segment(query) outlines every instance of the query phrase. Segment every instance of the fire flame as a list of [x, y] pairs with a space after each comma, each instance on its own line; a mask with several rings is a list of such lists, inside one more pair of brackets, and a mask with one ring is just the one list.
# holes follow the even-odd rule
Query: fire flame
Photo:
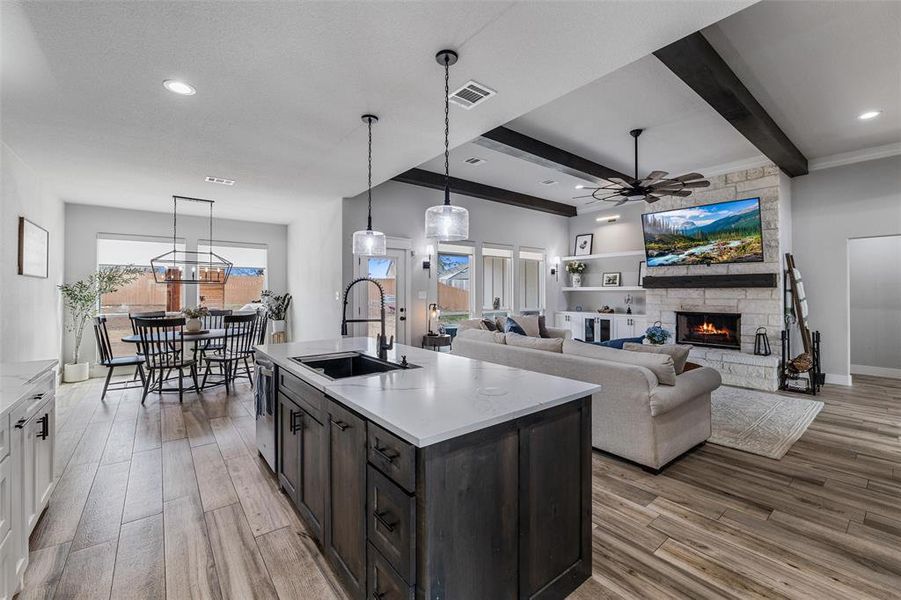
[[731, 335], [732, 333], [729, 329], [725, 328], [719, 329], [714, 325], [709, 323], [705, 320], [703, 324], [694, 328], [694, 333], [705, 335]]

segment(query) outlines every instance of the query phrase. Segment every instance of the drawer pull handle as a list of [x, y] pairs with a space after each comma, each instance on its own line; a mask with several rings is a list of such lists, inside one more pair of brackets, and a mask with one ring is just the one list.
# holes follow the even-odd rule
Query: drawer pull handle
[[331, 422], [342, 431], [344, 431], [350, 427], [350, 425], [342, 421], [338, 420], [331, 419]]
[[302, 428], [302, 421], [303, 413], [298, 411], [290, 410], [290, 430], [292, 434], [296, 433], [298, 431]]
[[26, 424], [27, 420], [23, 418], [20, 418], [17, 422], [15, 426], [16, 429], [23, 429], [25, 424]]
[[45, 394], [44, 392], [36, 394], [31, 398], [34, 400], [38, 400], [42, 399]]
[[390, 452], [390, 449], [386, 447], [381, 448], [376, 445], [373, 449], [378, 454], [388, 462], [393, 463], [395, 459], [400, 455], [396, 452]]
[[389, 532], [394, 532], [395, 528], [395, 524], [389, 523], [384, 517], [389, 513], [380, 513], [376, 511], [373, 511], [373, 515], [380, 524]]
[[49, 437], [49, 416], [46, 412], [45, 415], [38, 420], [42, 425], [41, 431], [37, 435], [38, 439], [45, 440]]

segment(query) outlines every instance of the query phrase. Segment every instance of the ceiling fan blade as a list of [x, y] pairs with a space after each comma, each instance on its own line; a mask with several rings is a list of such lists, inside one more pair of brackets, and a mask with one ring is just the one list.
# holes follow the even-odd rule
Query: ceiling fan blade
[[685, 197], [691, 195], [692, 192], [689, 190], [676, 190], [678, 191], [667, 192], [664, 194], [672, 196]]
[[659, 198], [660, 197], [651, 195], [646, 198], [646, 202], [649, 203], [653, 203], [657, 201], [658, 201]]
[[702, 174], [693, 172], [679, 176], [674, 178], [675, 180], [684, 182], [689, 181], [700, 179], [704, 179], [704, 176]]
[[572, 198], [572, 199], [576, 199], [589, 198], [594, 197], [593, 194], [589, 194], [587, 195], [577, 196]]
[[629, 198], [628, 197], [624, 197], [623, 199], [615, 203], [614, 206], [620, 206], [624, 204], [629, 201]]
[[705, 188], [711, 186], [710, 181], [706, 180], [701, 180], [697, 181], [688, 181], [683, 184], [685, 188]]
[[669, 174], [663, 171], [652, 171], [646, 178], [641, 181], [638, 185], [645, 187], [649, 185], [653, 184], [662, 180]]
[[633, 185], [624, 179], [617, 177], [612, 177], [607, 180], [615, 184], [617, 184], [625, 188], [629, 188]]

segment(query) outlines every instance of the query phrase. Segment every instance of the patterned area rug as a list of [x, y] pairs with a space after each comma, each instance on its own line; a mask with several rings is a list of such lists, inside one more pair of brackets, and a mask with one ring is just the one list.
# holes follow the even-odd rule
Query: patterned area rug
[[782, 396], [765, 392], [727, 386], [722, 386], [711, 394], [712, 434], [708, 442], [779, 460], [800, 437], [823, 407], [823, 403], [798, 397]]

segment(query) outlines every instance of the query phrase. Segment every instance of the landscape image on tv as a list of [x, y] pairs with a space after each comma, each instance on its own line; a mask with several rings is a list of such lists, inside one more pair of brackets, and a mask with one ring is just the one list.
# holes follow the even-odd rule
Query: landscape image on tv
[[751, 198], [642, 215], [643, 231], [648, 267], [747, 262], [763, 262], [763, 255], [759, 198]]

